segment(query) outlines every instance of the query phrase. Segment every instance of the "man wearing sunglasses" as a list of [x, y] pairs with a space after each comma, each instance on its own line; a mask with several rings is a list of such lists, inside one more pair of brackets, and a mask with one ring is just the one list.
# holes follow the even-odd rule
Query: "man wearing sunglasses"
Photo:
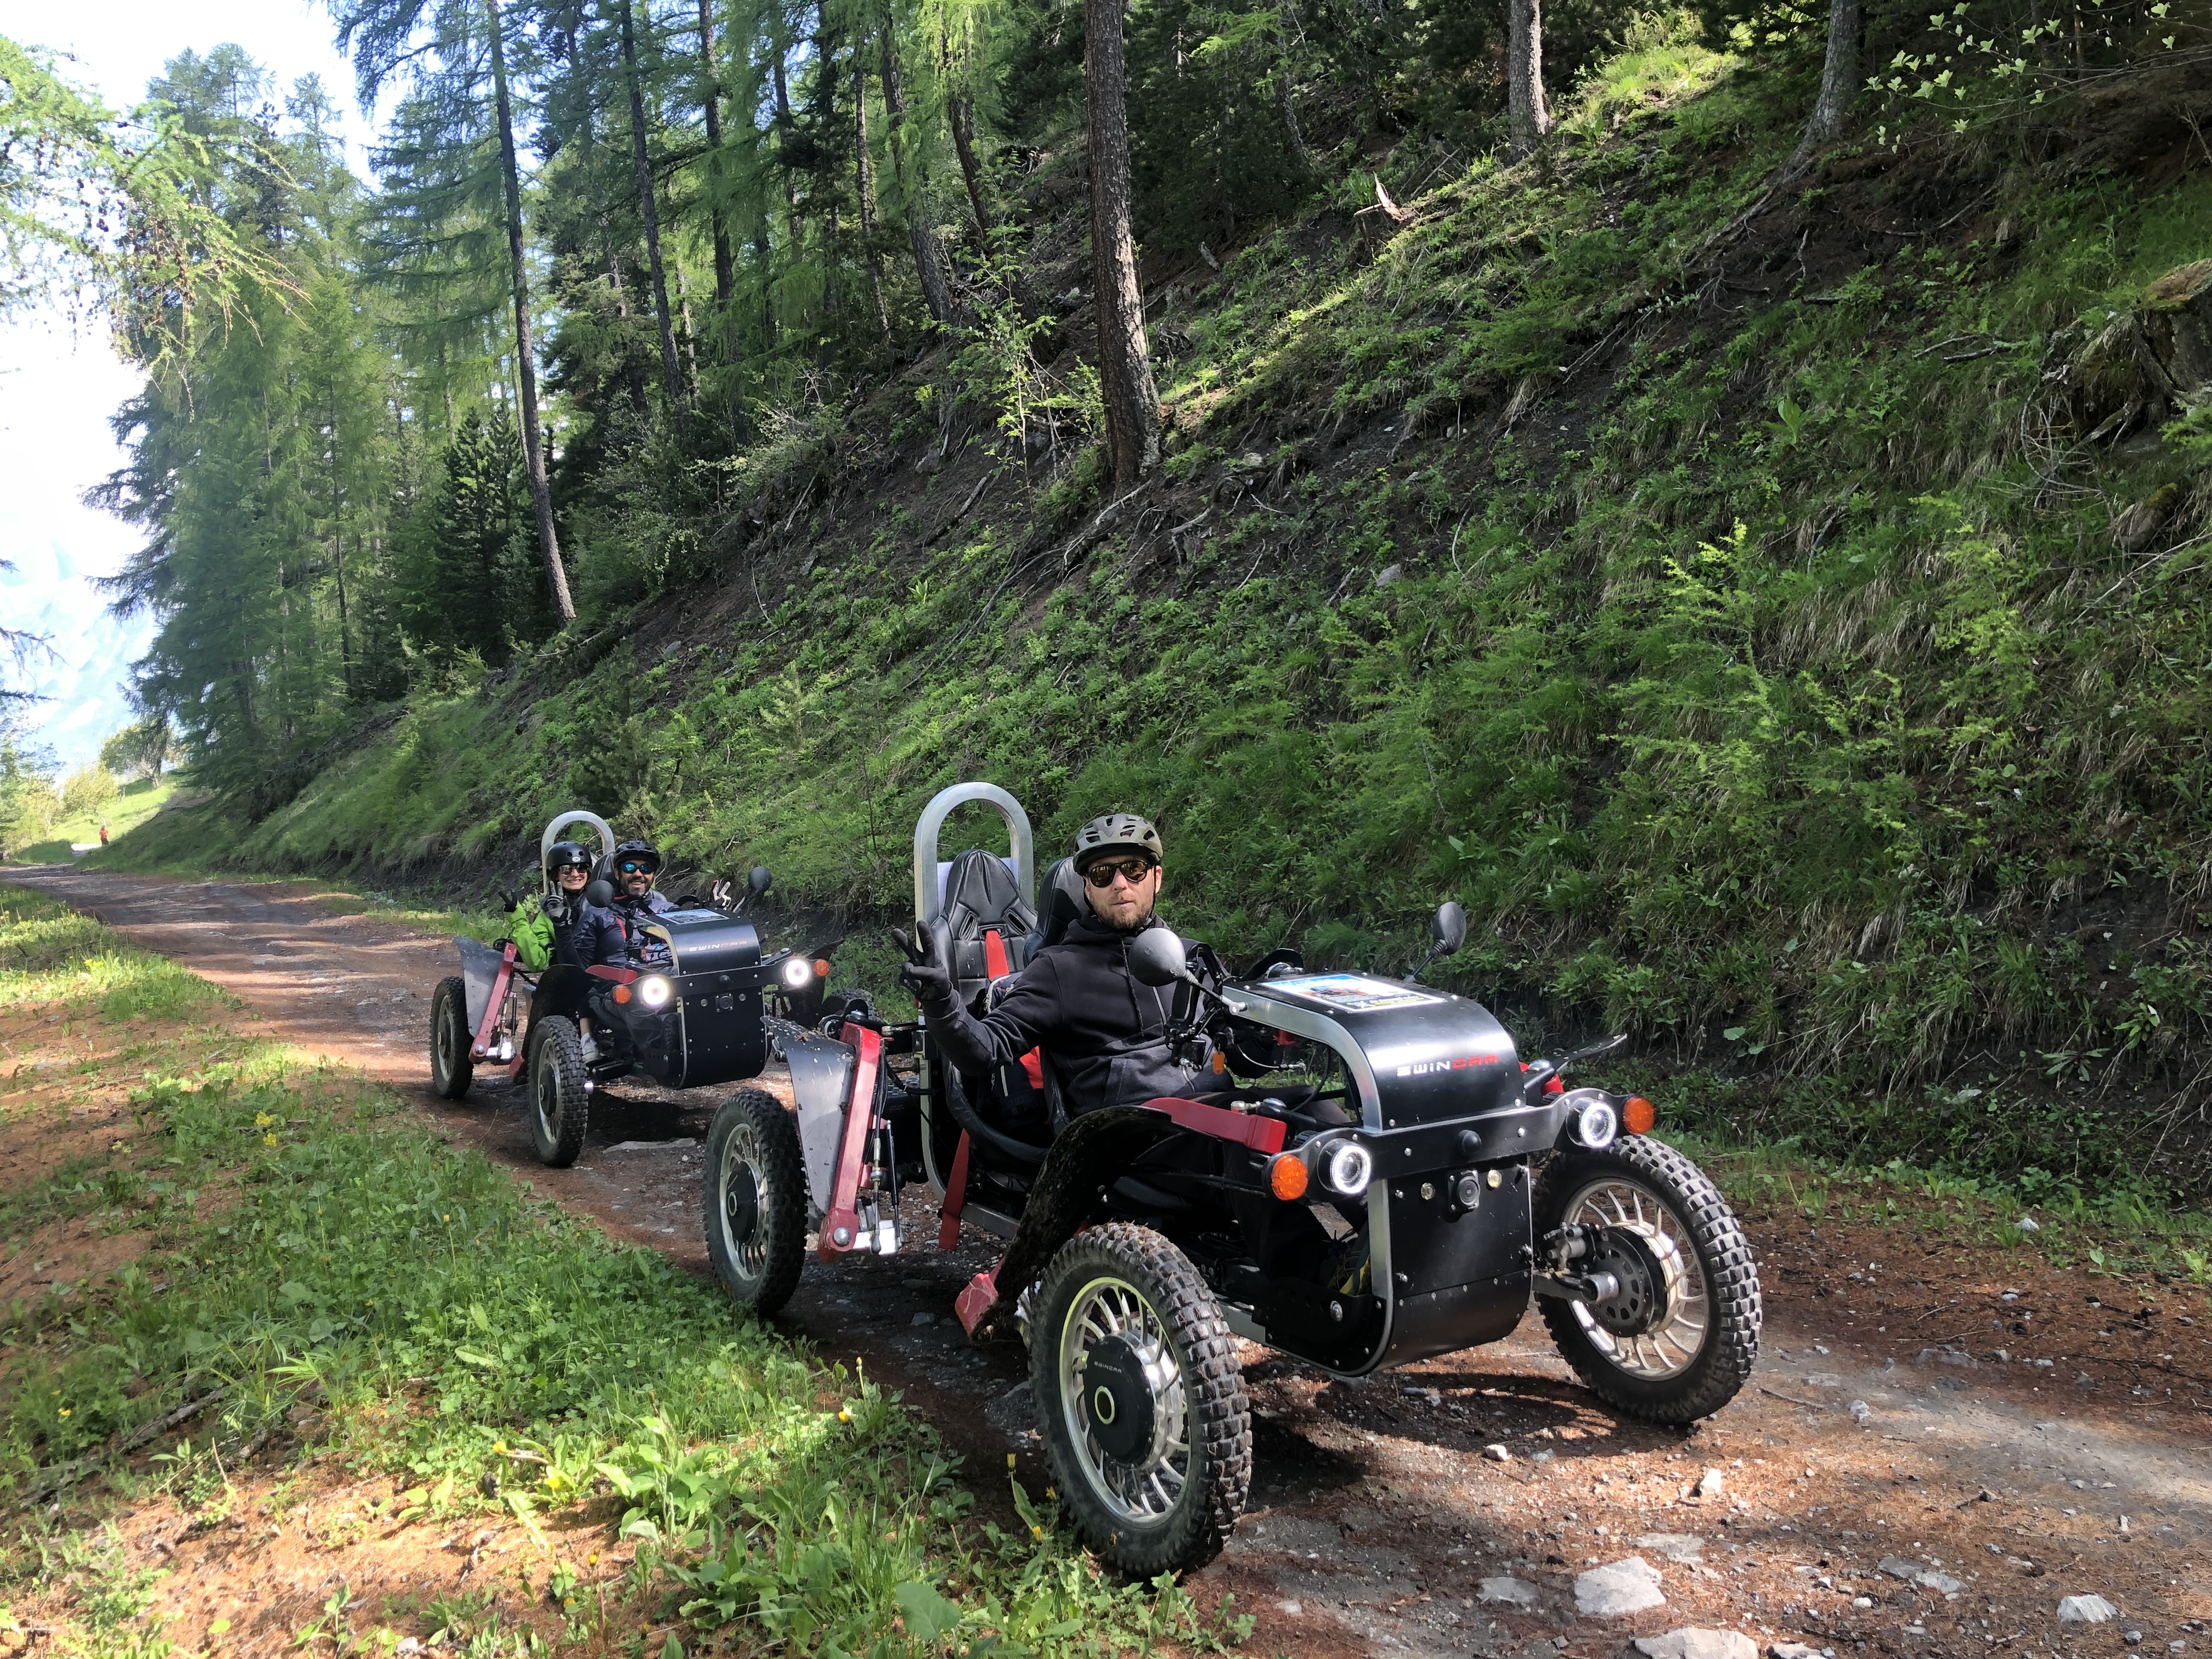
[[619, 843], [610, 856], [617, 896], [611, 907], [623, 924], [632, 960], [639, 969], [665, 965], [672, 958], [666, 941], [646, 933], [644, 926], [677, 907], [654, 887], [662, 862], [657, 849], [649, 842], [633, 840]]
[[1078, 834], [1073, 863], [1083, 879], [1086, 912], [1071, 923], [1062, 941], [1039, 951], [980, 1019], [961, 1006], [957, 984], [935, 942], [925, 931], [900, 977], [921, 1006], [945, 1055], [963, 1074], [983, 1074], [1040, 1048], [1057, 1081], [1062, 1109], [1068, 1115], [1190, 1091], [1198, 1073], [1173, 1059], [1165, 1030], [1173, 1009], [1173, 990], [1141, 985], [1127, 968], [1128, 945], [1146, 928], [1164, 925], [1153, 914], [1164, 878], [1162, 840], [1153, 824], [1134, 814], [1114, 813], [1092, 820]]

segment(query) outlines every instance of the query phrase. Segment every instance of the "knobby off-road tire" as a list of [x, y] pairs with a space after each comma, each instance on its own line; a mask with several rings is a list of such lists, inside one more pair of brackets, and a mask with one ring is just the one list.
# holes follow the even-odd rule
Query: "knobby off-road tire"
[[765, 1317], [777, 1311], [793, 1293], [804, 1261], [808, 1193], [796, 1120], [773, 1095], [753, 1089], [734, 1094], [718, 1111], [708, 1138], [703, 1182], [703, 1225], [708, 1255], [720, 1280], [735, 1300]]
[[1037, 1312], [1029, 1328], [1032, 1391], [1044, 1444], [1067, 1513], [1085, 1544], [1125, 1572], [1139, 1578], [1202, 1565], [1218, 1553], [1244, 1506], [1251, 1475], [1252, 1444], [1248, 1401], [1233, 1338], [1201, 1276], [1178, 1249], [1157, 1231], [1115, 1223], [1082, 1233], [1061, 1248], [1042, 1275]]
[[441, 979], [433, 995], [431, 1017], [431, 1053], [433, 1091], [442, 1099], [459, 1100], [465, 1097], [472, 1079], [473, 1066], [471, 1052], [474, 1037], [467, 1019], [465, 981], [457, 975]]
[[531, 1125], [534, 1150], [540, 1161], [550, 1168], [566, 1168], [574, 1164], [585, 1143], [588, 1115], [588, 1073], [576, 1024], [565, 1015], [550, 1015], [540, 1019], [533, 1034], [529, 1066]]
[[1659, 1141], [1629, 1134], [1602, 1152], [1561, 1152], [1546, 1164], [1534, 1194], [1533, 1227], [1540, 1238], [1569, 1221], [1624, 1227], [1644, 1239], [1670, 1283], [1653, 1330], [1631, 1338], [1616, 1337], [1586, 1304], [1540, 1297], [1541, 1313], [1561, 1353], [1591, 1391], [1632, 1418], [1675, 1426], [1712, 1415], [1732, 1400], [1748, 1379], [1758, 1353], [1763, 1314], [1756, 1264], [1739, 1224], [1713, 1183], [1690, 1159]]

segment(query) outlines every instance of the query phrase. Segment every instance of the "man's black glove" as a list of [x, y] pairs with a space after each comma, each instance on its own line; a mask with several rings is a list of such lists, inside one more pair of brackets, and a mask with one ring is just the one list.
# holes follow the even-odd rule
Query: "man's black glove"
[[948, 968], [939, 962], [934, 939], [928, 931], [917, 925], [912, 936], [902, 930], [893, 930], [891, 936], [908, 960], [899, 971], [900, 983], [911, 994], [924, 1013], [934, 1020], [948, 1018], [959, 1006], [957, 988]]

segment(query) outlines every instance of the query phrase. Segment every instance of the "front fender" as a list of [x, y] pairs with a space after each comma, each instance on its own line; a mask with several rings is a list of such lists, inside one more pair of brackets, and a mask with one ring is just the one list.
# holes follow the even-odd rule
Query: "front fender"
[[1014, 1334], [1014, 1310], [1023, 1290], [1037, 1279], [1057, 1250], [1101, 1209], [1106, 1188], [1139, 1155], [1164, 1139], [1186, 1132], [1163, 1111], [1150, 1107], [1117, 1107], [1097, 1110], [1075, 1119], [1054, 1139], [1024, 1207], [1019, 1225], [1008, 1252], [992, 1276], [999, 1296], [973, 1329], [978, 1342]]

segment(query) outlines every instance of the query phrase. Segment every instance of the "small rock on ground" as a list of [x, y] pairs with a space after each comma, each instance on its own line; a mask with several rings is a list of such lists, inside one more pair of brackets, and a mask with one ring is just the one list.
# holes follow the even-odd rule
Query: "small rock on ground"
[[1770, 1644], [1768, 1650], [1769, 1659], [1823, 1659], [1821, 1650], [1804, 1644], [1791, 1642], [1778, 1642]]
[[1633, 1556], [1577, 1575], [1575, 1590], [1577, 1612], [1588, 1617], [1617, 1617], [1663, 1605], [1667, 1600], [1660, 1587], [1660, 1574], [1641, 1558]]
[[1722, 1496], [1724, 1489], [1724, 1480], [1722, 1471], [1716, 1468], [1709, 1468], [1705, 1470], [1697, 1484], [1696, 1490], [1698, 1497], [1708, 1498]]
[[1687, 1626], [1657, 1636], [1637, 1638], [1632, 1646], [1648, 1659], [1757, 1659], [1757, 1645], [1748, 1638], [1736, 1632]]
[[1512, 1461], [1512, 1453], [1503, 1443], [1494, 1443], [1483, 1447], [1483, 1456], [1488, 1460], [1502, 1463]]
[[1637, 1536], [1632, 1541], [1638, 1550], [1657, 1554], [1680, 1564], [1702, 1560], [1703, 1538], [1698, 1535], [1668, 1533], [1650, 1533]]
[[1037, 1440], [1035, 1408], [1030, 1383], [1024, 1382], [989, 1401], [983, 1413], [990, 1425], [1018, 1445]]
[[2118, 1609], [2104, 1597], [2095, 1594], [2064, 1596], [2058, 1604], [2057, 1616], [2062, 1623], [2101, 1624], [2117, 1616]]
[[1534, 1586], [1509, 1576], [1485, 1577], [1480, 1581], [1478, 1594], [1481, 1601], [1504, 1603], [1524, 1608], [1534, 1608], [1538, 1603], [1538, 1591]]

